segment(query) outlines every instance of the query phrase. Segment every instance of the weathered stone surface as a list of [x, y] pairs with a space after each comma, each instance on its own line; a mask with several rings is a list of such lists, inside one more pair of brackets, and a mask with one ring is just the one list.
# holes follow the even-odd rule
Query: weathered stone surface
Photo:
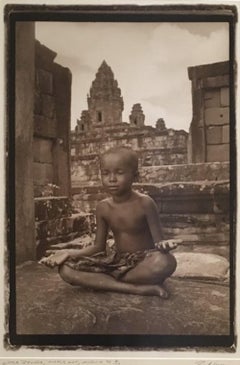
[[187, 235], [191, 236], [192, 234], [196, 234], [201, 235], [205, 237], [209, 236], [214, 238], [214, 240], [219, 241], [221, 237], [225, 238], [225, 233], [226, 231], [228, 235], [229, 233], [229, 225], [222, 226], [220, 229], [220, 227], [216, 227], [209, 225], [204, 227], [198, 226], [189, 225], [184, 227], [178, 227], [172, 226], [168, 224], [168, 226], [163, 227], [163, 230], [165, 234], [170, 235], [168, 234], [177, 235], [181, 234], [183, 235]]
[[209, 162], [218, 161], [229, 161], [229, 155], [230, 149], [229, 144], [221, 144], [217, 145], [208, 145], [207, 148], [207, 159]]
[[229, 125], [224, 125], [222, 128], [222, 143], [228, 143], [230, 142], [230, 138], [229, 134], [230, 132], [229, 128], [230, 129]]
[[190, 127], [190, 133], [191, 137], [190, 138], [191, 144], [190, 149], [191, 147], [191, 158], [190, 162], [197, 163], [206, 162], [205, 155], [205, 135], [203, 125], [203, 118], [201, 118], [196, 122], [195, 120], [197, 119], [193, 119], [193, 120]]
[[43, 187], [48, 184], [53, 182], [53, 165], [50, 163], [34, 162], [33, 165], [33, 171], [34, 175], [33, 179], [35, 187], [36, 186], [41, 186]]
[[56, 53], [40, 43], [40, 42], [36, 40], [35, 43], [35, 65], [37, 69], [43, 69], [52, 72], [53, 62], [57, 54]]
[[67, 234], [58, 236], [47, 237], [37, 240], [36, 241], [36, 250], [37, 260], [40, 260], [42, 257], [46, 255], [46, 250], [48, 250], [50, 249], [52, 245], [58, 244], [64, 242], [64, 243], [70, 241], [74, 240], [75, 238], [80, 236], [78, 232], [72, 232]]
[[207, 144], [221, 144], [222, 142], [222, 126], [218, 126], [214, 127], [210, 126], [207, 129]]
[[187, 245], [180, 245], [175, 249], [174, 253], [187, 253], [185, 252], [191, 253], [212, 254], [224, 257], [225, 258], [229, 261], [229, 256], [230, 258], [229, 251], [229, 243], [228, 245], [224, 244], [224, 245], [217, 243], [212, 244], [212, 243], [205, 244], [201, 244], [201, 242], [196, 242], [198, 243], [191, 243], [193, 244], [188, 243]]
[[66, 197], [44, 197], [40, 198], [40, 197], [34, 199], [35, 203], [35, 217], [36, 221], [50, 220], [53, 219], [58, 218], [67, 217], [71, 215], [71, 208], [69, 199]]
[[229, 124], [229, 108], [227, 107], [223, 107], [225, 108], [209, 108], [205, 110], [205, 121], [207, 126], [218, 125], [222, 125]]
[[201, 80], [202, 87], [205, 88], [218, 88], [222, 87], [229, 86], [229, 75], [219, 75], [221, 76], [211, 77], [205, 78]]
[[187, 234], [183, 233], [179, 230], [178, 234], [176, 234], [173, 229], [172, 234], [170, 230], [169, 229], [167, 233], [165, 236], [170, 239], [174, 238], [183, 240], [183, 245], [195, 244], [196, 245], [200, 244], [205, 245], [213, 244], [228, 245], [229, 243], [230, 237], [229, 232], [224, 232], [204, 233], [200, 233], [196, 232], [195, 234], [191, 233]]
[[52, 153], [53, 144], [52, 140], [48, 139], [38, 138], [34, 138], [33, 145], [33, 157], [35, 162], [47, 163], [51, 163], [53, 162], [53, 158]]
[[[71, 80], [71, 73], [68, 69], [53, 62], [57, 54], [36, 41], [35, 44], [35, 99], [34, 122], [34, 138], [43, 137], [42, 142], [39, 141], [35, 155], [35, 161], [51, 163], [47, 168], [40, 165], [35, 165], [34, 192], [39, 195], [39, 185], [53, 181], [59, 188], [59, 195], [70, 195], [70, 166], [69, 155], [70, 148], [69, 144], [70, 126]], [[43, 176], [43, 169], [47, 169], [47, 175], [52, 177], [40, 182], [38, 176]], [[51, 149], [46, 150], [46, 139], [51, 139], [52, 147]]]
[[211, 254], [193, 253], [175, 253], [174, 255], [177, 261], [177, 268], [173, 276], [176, 277], [185, 277], [211, 279], [222, 280], [224, 281], [229, 279], [229, 262], [224, 257], [216, 255]]
[[170, 279], [166, 280], [166, 286], [170, 293], [170, 299], [165, 301], [153, 296], [148, 297], [126, 294], [88, 291], [78, 287], [74, 287], [62, 281], [59, 276], [56, 269], [49, 269], [36, 263], [29, 263], [23, 266], [17, 267], [16, 284], [17, 306], [16, 321], [18, 334], [48, 334], [52, 335], [57, 334], [103, 334], [127, 334], [198, 335], [228, 335], [230, 322], [229, 313], [229, 287], [211, 283], [195, 282], [184, 279]]
[[73, 214], [69, 217], [66, 217], [49, 220], [37, 221], [36, 224], [36, 239], [42, 239], [48, 237], [55, 237], [59, 236], [66, 235], [73, 232], [78, 232], [80, 235], [86, 233], [90, 233], [91, 228], [90, 226], [89, 215], [83, 214], [77, 213], [79, 214]]
[[35, 89], [34, 104], [34, 114], [41, 115], [42, 113], [42, 100], [41, 95], [38, 91], [38, 90]]
[[229, 243], [231, 242], [228, 242], [228, 245], [223, 245], [220, 243], [212, 244], [202, 245], [199, 243], [195, 245], [193, 245], [192, 250], [193, 252], [200, 253], [204, 254], [204, 253], [208, 254], [212, 254], [225, 257], [228, 261], [230, 256], [229, 253], [230, 246]]
[[[229, 181], [222, 182], [215, 181], [213, 182], [204, 181], [202, 182], [185, 183], [151, 184], [134, 184], [134, 188], [138, 191], [150, 195], [155, 200], [161, 213], [169, 213], [174, 214], [179, 213], [186, 214], [186, 212], [191, 213], [225, 213], [229, 212]], [[76, 203], [83, 200], [88, 205], [91, 201], [91, 206], [96, 207], [96, 203], [108, 196], [101, 185], [96, 186], [90, 186], [80, 187], [72, 189], [73, 198], [74, 200], [73, 204], [77, 207]]]
[[230, 104], [229, 88], [227, 87], [225, 87], [220, 89], [220, 98], [221, 106], [229, 106]]
[[56, 138], [57, 136], [57, 124], [56, 119], [52, 119], [45, 117], [41, 115], [34, 115], [34, 135], [37, 136], [49, 138]]
[[209, 65], [198, 66], [189, 68], [189, 77], [192, 81], [193, 118], [191, 123], [189, 140], [190, 162], [196, 162], [225, 161], [229, 160], [229, 154], [223, 154], [222, 150], [225, 147], [220, 147], [220, 151], [213, 149], [214, 153], [214, 157], [209, 156], [207, 149], [207, 145], [212, 144], [221, 144], [223, 132], [219, 129], [211, 130], [207, 127], [213, 126], [212, 127], [229, 125], [229, 62], [222, 62]]
[[53, 92], [53, 76], [51, 72], [43, 70], [44, 69], [38, 69], [37, 72], [37, 86], [42, 93], [49, 94], [51, 95]]
[[202, 214], [204, 213], [196, 214], [191, 214], [187, 213], [183, 214], [175, 214], [168, 215], [170, 214], [161, 214], [161, 220], [165, 227], [174, 227], [179, 228], [193, 226], [201, 228], [204, 230], [208, 227], [212, 227], [222, 231], [229, 229], [229, 216], [225, 214]]
[[88, 214], [79, 213], [77, 214], [73, 214], [69, 217], [59, 218], [48, 220], [40, 221], [36, 221], [35, 225], [36, 229], [37, 259], [40, 259], [52, 245], [56, 245], [53, 247], [59, 249], [66, 247], [67, 248], [81, 248], [86, 246], [86, 243], [91, 244], [93, 243], [94, 239], [92, 236], [95, 228], [95, 224], [94, 220], [92, 216]]
[[91, 160], [84, 160], [80, 162], [78, 161], [72, 161], [71, 168], [71, 176], [72, 186], [76, 187], [75, 186], [90, 182], [93, 184], [95, 182], [100, 182], [100, 178], [99, 159], [96, 157]]
[[214, 77], [215, 76], [229, 74], [229, 66], [230, 66], [229, 62], [219, 62], [215, 63], [203, 65], [202, 65], [194, 67], [189, 67], [188, 70], [188, 75], [190, 80], [206, 78], [206, 77], [210, 76]]
[[214, 163], [200, 163], [175, 165], [159, 166], [150, 166], [148, 167], [144, 166], [140, 167], [139, 172], [139, 179], [141, 183], [153, 183], [178, 182], [202, 181], [205, 180], [211, 181], [222, 180], [229, 180], [229, 163], [220, 163], [216, 162]]
[[204, 102], [205, 108], [219, 107], [220, 105], [220, 91], [218, 89], [214, 89], [211, 91], [205, 92], [204, 95]]
[[[143, 183], [160, 184], [158, 183], [182, 181], [186, 182], [190, 181], [213, 180], [225, 180], [229, 179], [229, 163], [223, 163], [213, 162], [215, 163], [195, 164], [183, 164], [175, 165], [153, 166], [140, 166], [139, 171], [139, 182]], [[78, 161], [80, 160], [72, 161], [71, 172], [72, 186], [75, 188], [86, 185], [89, 179], [92, 185], [101, 183], [100, 179], [99, 162], [96, 156], [89, 160]]]
[[42, 97], [42, 114], [47, 117], [49, 118], [53, 118], [55, 114], [55, 101], [53, 97], [52, 96], [43, 94]]
[[57, 64], [54, 64], [53, 74], [54, 76], [55, 99], [56, 101], [55, 105], [55, 109], [57, 124], [57, 129], [58, 133], [57, 137], [56, 146], [54, 153], [54, 164], [55, 180], [57, 184], [60, 188], [60, 194], [70, 196], [70, 189], [71, 185], [70, 176], [70, 160], [69, 156], [70, 150], [70, 131], [71, 109], [71, 90], [72, 76], [70, 70]]

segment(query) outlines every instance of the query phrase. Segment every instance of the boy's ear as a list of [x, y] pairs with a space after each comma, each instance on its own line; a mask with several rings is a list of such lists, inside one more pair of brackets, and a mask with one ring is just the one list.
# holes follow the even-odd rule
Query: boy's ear
[[134, 175], [134, 182], [139, 182], [139, 171], [137, 170]]

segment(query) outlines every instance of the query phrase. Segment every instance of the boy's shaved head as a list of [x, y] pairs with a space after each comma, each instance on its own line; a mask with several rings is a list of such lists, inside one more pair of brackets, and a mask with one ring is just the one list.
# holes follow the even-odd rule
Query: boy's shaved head
[[120, 146], [118, 147], [114, 147], [109, 149], [102, 154], [100, 158], [100, 164], [104, 157], [105, 156], [113, 154], [121, 155], [129, 166], [130, 166], [133, 172], [136, 173], [138, 170], [138, 158], [137, 153], [130, 148], [131, 147]]

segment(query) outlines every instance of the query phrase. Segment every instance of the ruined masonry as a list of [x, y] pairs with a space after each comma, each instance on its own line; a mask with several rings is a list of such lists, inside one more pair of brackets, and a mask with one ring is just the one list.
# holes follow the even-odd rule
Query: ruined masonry
[[178, 164], [187, 163], [187, 141], [188, 133], [182, 130], [178, 131], [166, 128], [164, 120], [160, 118], [156, 123], [156, 128], [151, 127], [144, 124], [145, 117], [141, 105], [137, 103], [133, 105], [129, 118], [130, 123], [122, 122], [123, 100], [120, 89], [112, 71], [104, 60], [96, 73], [96, 77], [92, 84], [89, 94], [87, 98], [88, 104], [88, 110], [82, 111], [81, 118], [77, 121], [77, 125], [74, 132], [71, 133], [71, 179], [73, 187], [88, 184], [100, 184], [98, 156], [105, 150], [114, 146], [123, 145], [132, 147], [138, 154], [140, 166], [153, 166]]
[[35, 86], [34, 109], [33, 136], [33, 179], [35, 210], [35, 228], [37, 251], [37, 258], [41, 257], [47, 248], [52, 244], [71, 240], [89, 231], [89, 215], [85, 213], [74, 213], [70, 203], [71, 190], [69, 153], [70, 149], [70, 115], [71, 93], [71, 74], [69, 70], [54, 62], [56, 54], [36, 40], [35, 45]]
[[[138, 153], [140, 164], [140, 181], [134, 185], [136, 190], [149, 194], [157, 204], [164, 231], [165, 238], [179, 238], [183, 239], [183, 245], [178, 248], [178, 256], [183, 252], [187, 261], [187, 255], [197, 254], [190, 257], [192, 263], [195, 257], [196, 263], [209, 259], [209, 263], [220, 257], [219, 265], [226, 274], [226, 261], [229, 257], [229, 143], [228, 135], [229, 127], [229, 66], [228, 62], [192, 67], [187, 71], [192, 82], [193, 116], [189, 135], [184, 131], [177, 131], [166, 128], [164, 120], [160, 118], [156, 123], [156, 128], [143, 125], [145, 117], [141, 106], [138, 102], [133, 106], [129, 119], [130, 123], [123, 123], [120, 117], [110, 124], [110, 117], [112, 113], [109, 109], [113, 99], [118, 111], [118, 116], [122, 109], [122, 100], [118, 85], [109, 66], [104, 61], [98, 71], [90, 91], [91, 105], [88, 110], [83, 111], [81, 119], [77, 121], [76, 130], [71, 134], [72, 144], [72, 164], [71, 168], [73, 203], [75, 207], [94, 214], [97, 202], [107, 196], [101, 186], [98, 164], [98, 155], [107, 148], [119, 145], [129, 145]], [[108, 100], [108, 110], [105, 106], [105, 100]], [[95, 112], [91, 106], [96, 105]]]
[[[135, 189], [150, 195], [157, 204], [164, 231], [165, 238], [181, 238], [184, 244], [178, 248], [177, 253], [180, 258], [180, 263], [188, 260], [188, 255], [197, 254], [190, 259], [199, 262], [210, 256], [209, 268], [211, 260], [215, 260], [225, 273], [227, 266], [225, 260], [229, 258], [229, 161], [227, 132], [229, 128], [229, 96], [228, 63], [192, 67], [188, 70], [192, 85], [193, 107], [194, 113], [189, 133], [167, 129], [163, 119], [159, 117], [155, 128], [144, 125], [145, 116], [140, 103], [133, 104], [128, 123], [122, 121], [123, 101], [121, 91], [110, 67], [104, 61], [100, 67], [92, 84], [88, 97], [88, 110], [83, 111], [75, 131], [70, 133], [71, 74], [69, 70], [55, 63], [56, 54], [36, 41], [35, 46], [35, 85], [33, 139], [33, 181], [35, 208], [35, 230], [38, 258], [53, 244], [60, 244], [68, 242], [75, 248], [74, 239], [94, 231], [94, 220], [96, 203], [107, 196], [101, 186], [98, 163], [98, 155], [107, 148], [119, 145], [128, 145], [138, 152], [140, 164], [140, 180], [135, 185]], [[184, 275], [185, 271], [179, 266], [179, 276]], [[70, 163], [70, 138], [71, 140], [71, 166]], [[220, 116], [216, 120], [216, 112]]]
[[230, 109], [229, 86], [229, 62], [221, 62], [208, 65], [204, 65], [196, 67], [190, 67], [188, 71], [189, 78], [192, 82], [193, 112], [193, 117], [190, 129], [190, 146], [189, 153], [191, 162], [229, 161], [229, 155], [230, 147], [229, 143], [230, 125]]

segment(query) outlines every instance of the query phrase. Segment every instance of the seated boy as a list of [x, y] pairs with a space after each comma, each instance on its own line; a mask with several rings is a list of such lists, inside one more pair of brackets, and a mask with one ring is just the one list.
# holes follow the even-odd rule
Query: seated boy
[[[96, 210], [96, 218], [97, 224], [95, 244], [82, 249], [72, 249], [56, 252], [50, 256], [43, 258], [40, 262], [50, 267], [59, 266], [59, 273], [63, 280], [73, 285], [82, 286], [98, 290], [112, 291], [142, 295], [156, 295], [167, 299], [168, 294], [162, 285], [165, 279], [171, 275], [176, 269], [176, 260], [168, 251], [177, 247], [176, 241], [161, 241], [163, 237], [156, 205], [150, 197], [133, 190], [132, 185], [138, 174], [138, 161], [137, 154], [128, 147], [118, 147], [109, 150], [101, 156], [100, 164], [102, 183], [110, 197], [98, 203]], [[106, 246], [107, 234], [110, 229], [113, 233], [116, 248], [116, 252], [106, 255]]]

